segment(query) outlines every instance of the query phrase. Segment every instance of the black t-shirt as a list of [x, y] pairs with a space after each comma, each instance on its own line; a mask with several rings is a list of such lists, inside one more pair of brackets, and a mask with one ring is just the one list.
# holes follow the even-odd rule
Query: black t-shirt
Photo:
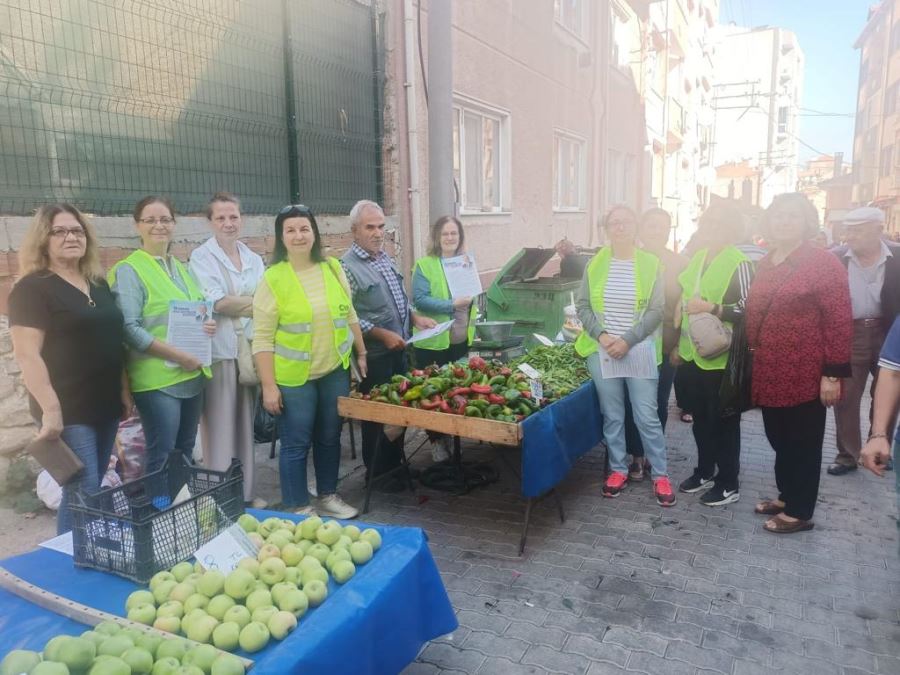
[[[78, 289], [51, 272], [38, 272], [27, 275], [14, 285], [9, 298], [9, 325], [41, 329], [45, 335], [41, 355], [48, 369], [51, 384], [60, 402], [64, 424], [94, 424], [111, 421], [121, 415], [121, 377], [125, 358], [123, 317], [106, 282], [98, 281], [91, 285], [90, 292], [96, 306], [91, 307], [86, 296]], [[37, 420], [41, 419], [41, 409], [32, 397], [31, 410]]]

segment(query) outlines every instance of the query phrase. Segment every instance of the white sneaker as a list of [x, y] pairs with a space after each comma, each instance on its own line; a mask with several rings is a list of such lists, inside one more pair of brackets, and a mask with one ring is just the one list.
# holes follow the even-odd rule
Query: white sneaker
[[318, 515], [317, 510], [311, 505], [306, 506], [298, 508], [293, 511], [294, 514], [309, 517], [313, 517]]
[[435, 463], [439, 463], [449, 460], [451, 456], [450, 448], [451, 440], [450, 436], [443, 436], [431, 444], [431, 452], [432, 458]]
[[331, 494], [317, 499], [317, 510], [319, 514], [339, 519], [350, 519], [355, 518], [358, 514], [358, 510], [345, 502], [336, 494]]
[[258, 497], [256, 497], [249, 502], [248, 505], [250, 508], [262, 510], [266, 509], [268, 506], [268, 502]]

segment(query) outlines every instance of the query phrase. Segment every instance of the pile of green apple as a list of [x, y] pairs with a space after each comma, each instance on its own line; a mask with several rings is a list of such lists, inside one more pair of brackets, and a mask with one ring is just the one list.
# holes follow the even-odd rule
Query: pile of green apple
[[77, 637], [66, 635], [56, 636], [47, 642], [42, 652], [15, 650], [8, 653], [0, 663], [0, 675], [73, 675], [77, 674], [92, 675], [245, 675], [244, 662], [236, 656], [222, 652], [209, 645], [195, 645], [179, 637], [168, 638], [131, 628], [123, 628], [115, 622], [103, 622]]
[[258, 550], [257, 558], [243, 558], [228, 575], [216, 570], [206, 570], [198, 563], [182, 562], [151, 577], [149, 589], [135, 591], [127, 598], [125, 609], [130, 620], [172, 633], [184, 635], [190, 640], [226, 651], [242, 650], [249, 653], [261, 651], [271, 639], [282, 640], [293, 630], [307, 610], [318, 606], [327, 599], [329, 578], [342, 585], [354, 576], [357, 566], [368, 562], [381, 545], [381, 537], [376, 529], [361, 530], [353, 525], [342, 526], [338, 521], [309, 517], [299, 523], [271, 516], [261, 522], [249, 514], [243, 514], [238, 521]]

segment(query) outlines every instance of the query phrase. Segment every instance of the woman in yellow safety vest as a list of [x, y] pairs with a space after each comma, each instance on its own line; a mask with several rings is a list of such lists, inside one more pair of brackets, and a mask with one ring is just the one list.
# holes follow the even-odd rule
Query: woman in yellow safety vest
[[[416, 365], [419, 369], [431, 364], [443, 365], [466, 357], [474, 336], [474, 326], [476, 315], [473, 298], [467, 296], [452, 298], [442, 264], [442, 259], [462, 255], [465, 250], [465, 237], [462, 225], [458, 219], [452, 216], [443, 216], [436, 221], [431, 231], [431, 240], [428, 254], [416, 261], [413, 271], [412, 285], [414, 304], [418, 313], [440, 323], [453, 319], [454, 323], [449, 330], [439, 335], [417, 342], [414, 349]], [[435, 462], [448, 459], [450, 455], [449, 445], [450, 437], [442, 434], [432, 434], [432, 456]]]
[[[148, 473], [160, 469], [169, 453], [178, 450], [188, 459], [192, 457], [202, 406], [202, 391], [211, 373], [196, 357], [167, 343], [169, 305], [171, 301], [204, 301], [204, 295], [184, 265], [168, 251], [175, 225], [174, 208], [167, 198], [149, 195], [136, 203], [133, 215], [142, 246], [112, 268], [109, 274], [109, 281], [125, 320], [125, 340], [128, 348], [127, 373], [136, 406], [140, 415], [146, 442], [146, 460], [144, 470]], [[211, 337], [215, 332], [215, 321], [207, 317], [201, 328]]]
[[685, 493], [705, 492], [700, 498], [701, 503], [710, 506], [722, 506], [739, 500], [740, 442], [740, 414], [722, 415], [719, 392], [729, 355], [729, 349], [717, 356], [701, 357], [690, 335], [690, 316], [709, 313], [719, 318], [727, 329], [744, 319], [744, 307], [753, 275], [753, 264], [737, 245], [744, 237], [745, 228], [741, 212], [731, 204], [717, 202], [700, 216], [696, 240], [700, 246], [678, 279], [682, 289], [681, 338], [673, 356], [679, 364], [675, 384], [678, 399], [684, 409], [693, 416], [693, 431], [698, 453], [698, 462], [692, 475], [680, 483], [679, 490]]
[[610, 244], [598, 252], [586, 267], [576, 303], [577, 313], [584, 327], [575, 344], [576, 351], [587, 360], [587, 366], [596, 387], [603, 417], [603, 431], [608, 450], [610, 473], [603, 487], [603, 497], [618, 497], [628, 480], [625, 425], [626, 411], [626, 391], [631, 404], [634, 418], [649, 463], [657, 501], [662, 506], [672, 506], [676, 500], [668, 478], [665, 440], [657, 409], [658, 366], [661, 362], [662, 337], [661, 330], [665, 298], [661, 264], [657, 257], [636, 247], [637, 216], [628, 206], [612, 207], [602, 223]]
[[[342, 519], [355, 518], [357, 510], [343, 501], [336, 493], [340, 461], [342, 420], [337, 411], [337, 397], [349, 395], [350, 383], [348, 370], [354, 345], [359, 372], [363, 378], [367, 373], [366, 352], [357, 316], [351, 301], [351, 289], [339, 261], [323, 254], [320, 234], [313, 212], [305, 205], [290, 205], [281, 210], [275, 219], [275, 245], [269, 268], [257, 288], [253, 303], [254, 334], [253, 351], [261, 384], [264, 409], [278, 417], [278, 429], [281, 445], [279, 468], [283, 504], [301, 514], [320, 514]], [[312, 446], [318, 498], [315, 505], [310, 504], [306, 475], [307, 457]]]

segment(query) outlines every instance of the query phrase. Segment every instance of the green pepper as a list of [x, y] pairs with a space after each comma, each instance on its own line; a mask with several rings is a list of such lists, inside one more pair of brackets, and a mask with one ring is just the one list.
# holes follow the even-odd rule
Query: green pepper
[[421, 394], [421, 398], [430, 398], [434, 395], [440, 392], [440, 390], [434, 386], [426, 383], [422, 387]]
[[401, 399], [399, 393], [395, 390], [391, 389], [389, 393], [390, 402], [396, 404], [401, 404]]
[[516, 407], [519, 413], [525, 416], [529, 416], [534, 412], [528, 405], [524, 403], [524, 399], [519, 399], [518, 405]]
[[407, 391], [403, 396], [403, 400], [408, 401], [414, 401], [419, 399], [422, 395], [424, 385], [416, 385]]
[[512, 388], [507, 390], [502, 394], [507, 401], [507, 402], [511, 402], [521, 398], [521, 394], [519, 390], [514, 388]]
[[470, 417], [482, 418], [483, 416], [481, 410], [474, 406], [470, 405], [466, 407], [464, 412], [465, 416]]
[[482, 411], [486, 410], [489, 406], [489, 401], [482, 399], [470, 399], [467, 405], [475, 407]]
[[425, 380], [426, 379], [420, 376], [413, 376], [410, 380], [411, 385], [415, 386], [423, 384]]
[[372, 399], [373, 400], [382, 403], [388, 403], [390, 402], [388, 398], [384, 396], [377, 396]]
[[403, 375], [397, 374], [398, 375], [393, 375], [391, 379], [391, 382], [396, 384], [400, 383], [404, 381], [408, 381], [408, 378]]
[[502, 375], [498, 375], [491, 378], [488, 383], [493, 387], [495, 385], [505, 383], [507, 378]]
[[449, 388], [451, 383], [449, 379], [440, 377], [431, 377], [426, 380], [425, 383], [435, 388], [439, 392], [444, 392]]
[[496, 417], [502, 410], [502, 405], [493, 404], [488, 406], [484, 416], [490, 419], [496, 419]]

